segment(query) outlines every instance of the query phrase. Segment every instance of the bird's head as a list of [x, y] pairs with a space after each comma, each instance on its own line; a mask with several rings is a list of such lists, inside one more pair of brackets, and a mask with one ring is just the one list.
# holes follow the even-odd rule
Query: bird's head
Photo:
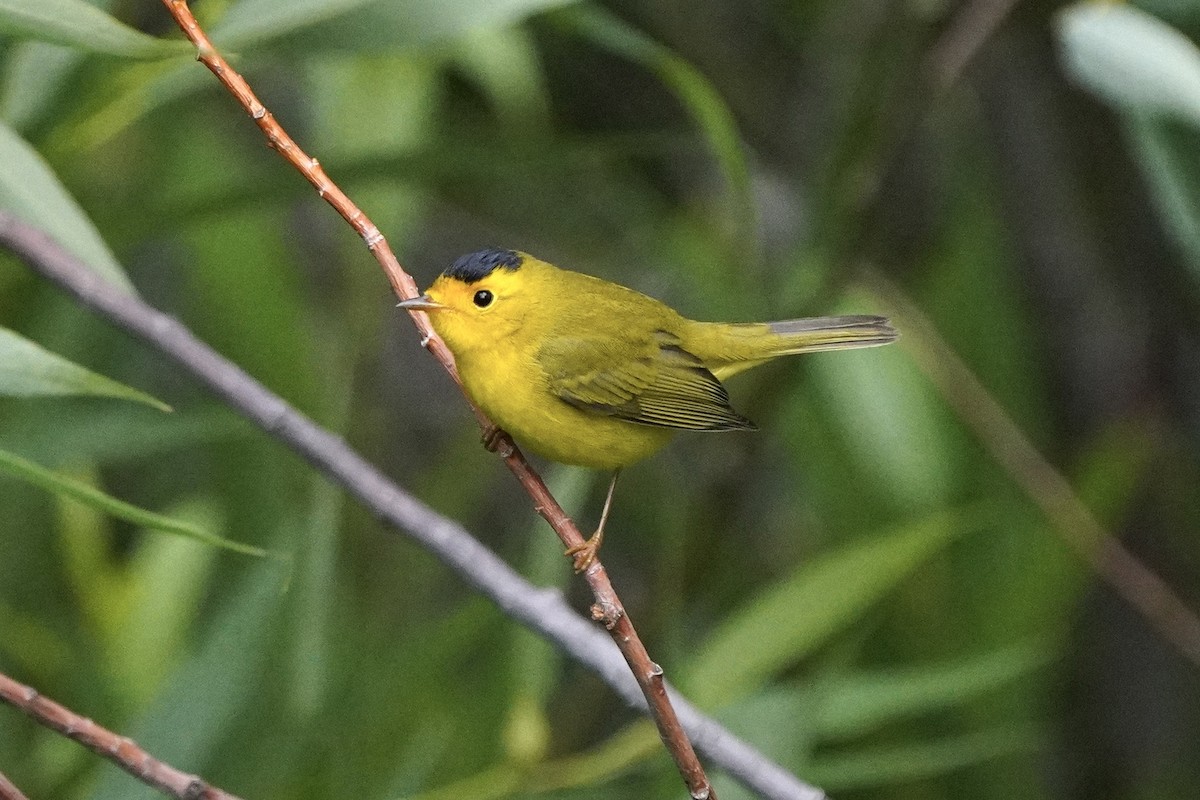
[[555, 269], [522, 252], [491, 248], [461, 256], [437, 278], [422, 296], [399, 303], [400, 308], [426, 310], [434, 328], [457, 357], [478, 350], [491, 348], [501, 339], [514, 335], [529, 319], [541, 300], [535, 287], [541, 284], [542, 272]]

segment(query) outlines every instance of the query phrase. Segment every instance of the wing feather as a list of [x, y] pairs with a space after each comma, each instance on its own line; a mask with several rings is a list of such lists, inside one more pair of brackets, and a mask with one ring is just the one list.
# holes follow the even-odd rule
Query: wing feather
[[725, 388], [697, 357], [682, 348], [677, 338], [663, 331], [651, 331], [647, 336], [622, 339], [621, 348], [608, 347], [605, 342], [583, 336], [556, 336], [540, 350], [538, 359], [546, 374], [550, 390], [563, 401], [578, 409], [610, 416], [645, 425], [694, 430], [726, 430], [754, 428], [753, 424], [732, 409]]

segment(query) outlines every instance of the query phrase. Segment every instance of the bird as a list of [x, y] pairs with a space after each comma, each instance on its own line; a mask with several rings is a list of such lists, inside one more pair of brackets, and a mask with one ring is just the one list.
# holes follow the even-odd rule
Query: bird
[[465, 394], [497, 427], [483, 436], [492, 447], [501, 429], [526, 449], [555, 462], [613, 472], [597, 530], [583, 543], [567, 550], [578, 573], [595, 563], [620, 471], [660, 450], [680, 431], [752, 430], [757, 426], [732, 408], [723, 380], [783, 355], [886, 345], [899, 335], [886, 318], [872, 315], [829, 316], [754, 323], [701, 322], [688, 319], [664, 303], [632, 289], [590, 275], [558, 267], [518, 250], [487, 248], [461, 256], [435, 279], [424, 294], [398, 303], [403, 310], [428, 312], [430, 324], [452, 353]]

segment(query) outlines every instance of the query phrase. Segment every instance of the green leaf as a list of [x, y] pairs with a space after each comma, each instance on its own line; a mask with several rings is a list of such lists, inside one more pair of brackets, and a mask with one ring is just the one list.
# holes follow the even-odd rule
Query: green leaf
[[[113, 604], [110, 597], [94, 598], [102, 608], [119, 612], [119, 617], [98, 628], [97, 636], [103, 643], [104, 670], [113, 679], [113, 690], [125, 703], [127, 708], [139, 708], [151, 701], [188, 646], [187, 632], [195, 618], [195, 610], [205, 596], [212, 570], [218, 559], [218, 551], [178, 537], [152, 536], [143, 538], [119, 571], [123, 591], [118, 593], [126, 602]], [[217, 510], [208, 503], [194, 501], [172, 511], [177, 515], [200, 521], [214, 520]]]
[[689, 696], [703, 707], [718, 707], [750, 693], [767, 681], [770, 676], [805, 657], [857, 619], [938, 550], [973, 524], [961, 513], [938, 513], [883, 536], [873, 537], [819, 557], [767, 589], [725, 620], [701, 650], [681, 684]]
[[133, 58], [156, 58], [179, 55], [190, 52], [193, 48], [189, 42], [161, 40], [126, 26], [95, 6], [83, 0], [0, 0], [0, 33], [7, 33], [17, 38], [39, 40], [55, 44], [65, 45], [96, 53]]
[[[942, 402], [929, 389], [928, 381], [897, 345], [859, 352], [813, 356], [807, 364], [818, 396], [825, 401], [835, 422], [858, 459], [863, 478], [890, 495], [897, 508], [916, 513], [946, 506], [956, 486], [950, 434], [952, 421]], [[878, 307], [871, 299], [852, 304], [857, 309]]]
[[1200, 125], [1200, 48], [1182, 33], [1155, 17], [1132, 6], [1087, 4], [1072, 6], [1060, 16], [1058, 28], [1066, 68], [1076, 81], [1128, 116], [1129, 136], [1168, 229], [1183, 250], [1194, 275], [1200, 277], [1200, 179], [1194, 157]]
[[550, 142], [551, 102], [539, 58], [539, 53], [531, 31], [522, 27], [481, 30], [462, 37], [456, 50], [455, 63], [478, 87], [488, 98], [489, 106], [506, 127], [530, 137], [544, 137], [544, 141]]
[[242, 49], [286, 37], [306, 47], [347, 49], [353, 51], [391, 51], [453, 39], [475, 30], [512, 24], [533, 13], [564, 5], [574, 0], [416, 0], [384, 2], [377, 0], [244, 0], [234, 5], [212, 30], [212, 39], [221, 47]]
[[260, 548], [229, 540], [186, 522], [152, 512], [117, 499], [88, 484], [47, 469], [5, 450], [0, 449], [0, 471], [63, 497], [72, 499], [138, 526], [182, 536], [235, 552], [262, 558], [273, 558], [282, 560], [282, 556]]
[[[122, 403], [91, 403], [81, 409], [80, 403], [39, 404], [35, 412], [22, 420], [10, 421], [0, 432], [9, 448], [51, 467], [77, 462], [102, 462], [106, 464], [128, 464], [168, 454], [179, 453], [216, 442], [243, 439], [253, 433], [251, 425], [228, 408], [213, 402], [199, 405], [193, 404], [172, 414], [146, 414], [141, 408]], [[27, 414], [33, 404], [25, 403]]]
[[38, 123], [45, 120], [67, 79], [85, 55], [77, 50], [39, 42], [22, 42], [11, 47], [4, 70], [0, 75], [0, 117], [16, 131], [28, 130]]
[[841, 756], [833, 756], [817, 760], [806, 767], [805, 778], [831, 792], [843, 792], [932, 777], [1006, 756], [1036, 752], [1042, 745], [1044, 737], [1038, 727], [1027, 725], [1012, 725], [917, 744], [875, 748]]
[[1130, 121], [1129, 128], [1134, 147], [1166, 227], [1182, 250], [1196, 280], [1200, 280], [1200, 170], [1195, 159], [1195, 153], [1200, 141], [1200, 131], [1177, 124], [1172, 125], [1160, 120], [1135, 118]]
[[333, 637], [329, 596], [337, 585], [336, 568], [339, 538], [339, 518], [343, 511], [344, 495], [340, 488], [322, 477], [312, 479], [307, 513], [303, 515], [303, 534], [297, 542], [295, 581], [293, 586], [291, 652], [290, 704], [295, 713], [302, 718], [311, 717], [320, 709], [330, 683], [330, 644]]
[[240, 49], [272, 40], [306, 28], [324, 23], [373, 3], [378, 0], [244, 0], [233, 5], [221, 19], [211, 27], [210, 36], [220, 47]]
[[43, 348], [39, 345], [6, 328], [0, 327], [0, 395], [24, 397], [39, 396], [89, 395], [119, 398], [144, 403], [163, 411], [172, 411], [171, 407], [150, 395], [89, 370]]
[[130, 294], [135, 294], [133, 287], [91, 221], [67, 191], [49, 166], [33, 148], [6, 125], [0, 122], [0, 208], [6, 208], [22, 219], [42, 229], [68, 251], [79, 258], [110, 284]]
[[929, 665], [883, 672], [842, 675], [813, 687], [818, 700], [810, 709], [810, 720], [815, 736], [826, 739], [860, 736], [900, 719], [940, 710], [970, 701], [982, 694], [993, 691], [1049, 663], [1051, 657], [1044, 649], [1029, 645], [1001, 649], [941, 665]]
[[1181, 33], [1155, 17], [1127, 4], [1087, 3], [1073, 6], [1062, 13], [1058, 26], [1066, 70], [1081, 84], [1118, 108], [1141, 113], [1173, 115], [1200, 126], [1200, 49]]

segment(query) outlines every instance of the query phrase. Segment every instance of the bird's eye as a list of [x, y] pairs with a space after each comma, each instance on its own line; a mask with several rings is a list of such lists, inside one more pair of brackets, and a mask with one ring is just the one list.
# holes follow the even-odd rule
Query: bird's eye
[[480, 308], [485, 308], [491, 305], [494, 299], [494, 294], [490, 291], [485, 289], [481, 289], [474, 294], [473, 299], [474, 304]]

